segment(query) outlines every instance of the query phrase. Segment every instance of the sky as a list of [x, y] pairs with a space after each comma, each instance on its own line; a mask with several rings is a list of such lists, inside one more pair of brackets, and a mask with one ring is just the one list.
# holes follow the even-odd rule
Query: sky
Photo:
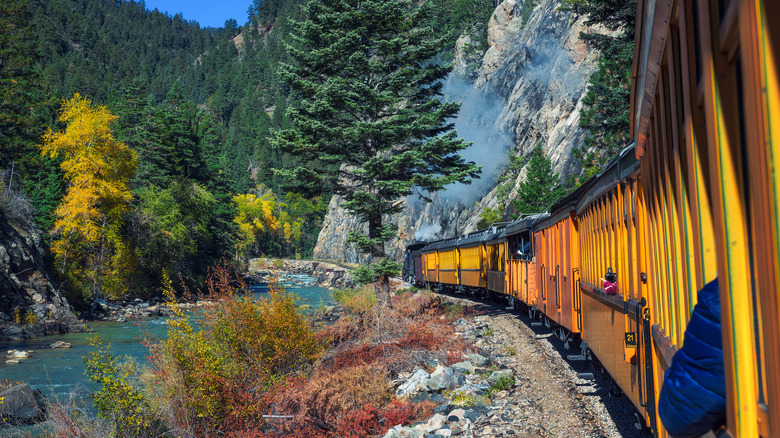
[[180, 13], [186, 21], [196, 20], [202, 27], [222, 27], [227, 19], [234, 18], [238, 22], [239, 26], [244, 24], [247, 20], [247, 11], [253, 0], [145, 0], [146, 9], [153, 10], [156, 8], [163, 12], [168, 12], [171, 16]]

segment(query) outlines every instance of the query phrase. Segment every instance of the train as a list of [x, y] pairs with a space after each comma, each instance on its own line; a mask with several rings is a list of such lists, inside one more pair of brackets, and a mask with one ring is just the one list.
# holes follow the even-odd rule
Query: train
[[769, 0], [638, 0], [631, 91], [631, 143], [601, 172], [543, 212], [453, 238], [410, 244], [406, 252], [402, 273], [407, 281], [439, 290], [504, 297], [510, 305], [522, 307], [554, 328], [563, 340], [579, 340], [587, 355], [595, 357], [636, 407], [652, 436], [670, 436], [659, 419], [657, 405], [664, 377], [682, 343], [700, 288], [716, 279], [720, 292], [726, 392], [726, 424], [720, 433], [732, 437], [780, 437], [780, 78], [780, 27], [769, 24], [780, 18], [780, 2]]

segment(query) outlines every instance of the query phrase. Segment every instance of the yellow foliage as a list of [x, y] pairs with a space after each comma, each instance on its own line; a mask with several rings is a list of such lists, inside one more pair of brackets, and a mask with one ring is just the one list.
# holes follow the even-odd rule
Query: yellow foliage
[[132, 252], [120, 233], [123, 223], [122, 215], [128, 211], [132, 195], [128, 184], [137, 167], [137, 153], [124, 144], [116, 141], [110, 128], [116, 117], [104, 106], [99, 105], [93, 106], [89, 99], [76, 94], [71, 100], [64, 102], [58, 121], [67, 123], [66, 130], [59, 132], [47, 131], [41, 150], [41, 154], [63, 159], [61, 167], [68, 182], [68, 192], [55, 213], [57, 217], [54, 227], [55, 240], [51, 246], [59, 267], [76, 286], [94, 293], [103, 291], [116, 296], [124, 290], [123, 277], [132, 270], [133, 260]]
[[233, 220], [239, 226], [240, 236], [238, 250], [245, 251], [260, 239], [279, 239], [288, 245], [300, 238], [302, 223], [300, 219], [293, 219], [285, 210], [287, 204], [277, 201], [273, 192], [260, 185], [257, 190], [260, 195], [251, 194], [238, 194], [233, 198], [237, 208], [237, 215]]

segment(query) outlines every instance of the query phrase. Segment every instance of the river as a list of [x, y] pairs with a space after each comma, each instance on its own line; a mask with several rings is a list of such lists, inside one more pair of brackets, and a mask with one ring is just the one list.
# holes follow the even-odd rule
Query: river
[[[166, 318], [152, 318], [148, 319], [124, 322], [93, 322], [88, 324], [94, 333], [72, 333], [61, 335], [55, 335], [21, 341], [0, 342], [0, 353], [12, 349], [35, 351], [30, 358], [20, 360], [20, 364], [6, 364], [4, 360], [0, 361], [0, 378], [8, 378], [15, 381], [27, 383], [40, 390], [48, 397], [63, 400], [73, 393], [78, 397], [83, 397], [88, 393], [90, 386], [84, 371], [83, 357], [96, 348], [89, 345], [90, 339], [97, 335], [106, 343], [110, 343], [111, 351], [114, 355], [131, 357], [144, 364], [148, 350], [142, 343], [145, 333], [158, 338], [165, 338], [167, 331]], [[313, 285], [313, 278], [298, 275], [288, 276], [287, 290], [299, 296], [303, 304], [318, 306], [329, 301], [330, 295], [328, 290]], [[70, 349], [53, 349], [49, 346], [56, 341], [63, 341], [73, 344]], [[262, 288], [254, 287], [255, 293], [263, 294]]]

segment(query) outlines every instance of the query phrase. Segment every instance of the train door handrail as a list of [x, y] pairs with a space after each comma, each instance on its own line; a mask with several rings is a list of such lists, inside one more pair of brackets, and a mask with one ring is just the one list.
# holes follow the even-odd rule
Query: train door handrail
[[561, 307], [560, 278], [559, 280], [560, 270], [560, 265], [556, 265], [555, 274], [555, 282], [556, 302], [557, 308], [560, 309]]
[[576, 321], [578, 330], [582, 331], [582, 308], [580, 287], [580, 283], [579, 268], [572, 269], [572, 275], [574, 279], [576, 272], [576, 278], [573, 282], [573, 307], [577, 314]]

